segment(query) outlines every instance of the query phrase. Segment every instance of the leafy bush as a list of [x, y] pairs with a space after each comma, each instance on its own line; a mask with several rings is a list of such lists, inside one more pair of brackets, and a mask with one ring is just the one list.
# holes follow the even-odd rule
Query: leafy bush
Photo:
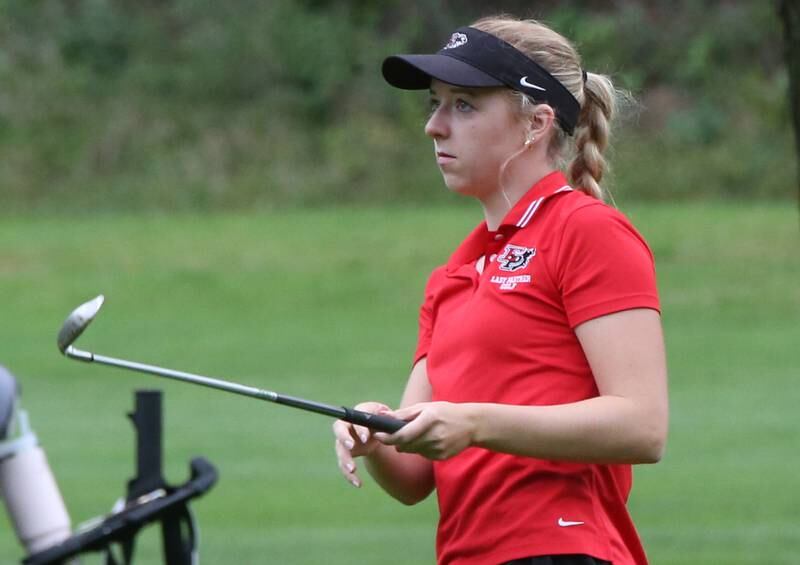
[[[425, 94], [394, 91], [383, 83], [378, 68], [386, 53], [436, 49], [452, 28], [486, 13], [485, 2], [432, 3], [421, 0], [384, 2], [304, 0], [206, 2], [198, 0], [66, 0], [59, 2], [5, 0], [0, 3], [0, 152], [0, 175], [5, 211], [85, 209], [208, 209], [360, 202], [414, 201], [447, 198], [423, 134]], [[641, 103], [621, 125], [614, 148], [615, 167], [611, 190], [632, 199], [731, 197], [787, 198], [795, 192], [794, 156], [785, 95], [786, 81], [774, 7], [769, 3], [631, 1], [616, 3], [574, 1], [537, 3], [538, 13], [526, 14], [528, 2], [495, 2], [497, 8], [545, 19], [577, 43], [589, 70], [611, 73], [620, 86], [633, 92]]]

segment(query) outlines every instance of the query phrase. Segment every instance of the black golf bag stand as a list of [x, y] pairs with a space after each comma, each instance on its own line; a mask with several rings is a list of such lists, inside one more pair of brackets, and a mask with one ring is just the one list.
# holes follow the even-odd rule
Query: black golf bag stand
[[134, 424], [137, 438], [137, 475], [128, 482], [124, 508], [103, 518], [88, 528], [78, 532], [62, 542], [23, 559], [23, 565], [53, 565], [67, 563], [78, 555], [91, 552], [105, 552], [105, 565], [129, 565], [133, 562], [135, 538], [143, 527], [154, 522], [160, 522], [165, 565], [194, 565], [197, 561], [197, 540], [194, 520], [189, 507], [189, 501], [206, 493], [217, 481], [217, 472], [214, 466], [201, 456], [190, 461], [190, 477], [183, 485], [171, 486], [166, 484], [162, 475], [162, 416], [160, 391], [149, 390], [135, 392], [136, 406], [134, 413], [128, 414]]

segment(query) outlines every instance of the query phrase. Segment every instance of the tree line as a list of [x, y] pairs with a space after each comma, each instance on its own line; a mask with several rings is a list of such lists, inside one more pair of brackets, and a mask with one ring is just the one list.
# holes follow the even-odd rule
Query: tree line
[[427, 110], [424, 94], [396, 92], [382, 82], [379, 62], [390, 53], [436, 50], [452, 29], [489, 13], [504, 12], [543, 20], [576, 42], [589, 70], [611, 74], [619, 86], [632, 92], [638, 103], [628, 108], [615, 137], [611, 191], [625, 199], [744, 198], [790, 198], [796, 185], [794, 169], [785, 166], [794, 157], [778, 10], [772, 2], [619, 0], [612, 2], [585, 0], [531, 2], [311, 0], [205, 2], [198, 0], [1, 0], [0, 5], [0, 180], [6, 211], [76, 208], [143, 209], [225, 209], [257, 206], [322, 205], [339, 202], [380, 203], [446, 200], [422, 128]]

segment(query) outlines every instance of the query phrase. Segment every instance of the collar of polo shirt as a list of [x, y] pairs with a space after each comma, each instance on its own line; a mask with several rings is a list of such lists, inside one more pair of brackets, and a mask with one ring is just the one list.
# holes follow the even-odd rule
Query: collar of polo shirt
[[480, 223], [451, 256], [446, 266], [446, 270], [449, 274], [453, 274], [465, 265], [473, 265], [477, 259], [487, 253], [487, 247], [491, 249], [502, 249], [517, 231], [526, 227], [533, 221], [542, 204], [551, 196], [573, 190], [569, 185], [562, 171], [554, 171], [537, 181], [506, 215], [497, 231], [489, 231], [485, 221]]

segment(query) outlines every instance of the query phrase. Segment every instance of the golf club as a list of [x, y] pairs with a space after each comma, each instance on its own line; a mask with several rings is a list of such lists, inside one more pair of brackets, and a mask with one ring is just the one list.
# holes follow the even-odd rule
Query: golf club
[[72, 345], [96, 316], [104, 301], [104, 296], [100, 295], [80, 305], [67, 317], [58, 334], [57, 342], [60, 352], [70, 358], [86, 362], [94, 362], [200, 385], [293, 407], [333, 417], [378, 431], [393, 433], [405, 425], [405, 421], [385, 416], [377, 415], [342, 406], [342, 407], [321, 403], [214, 378], [96, 354], [76, 348]]

